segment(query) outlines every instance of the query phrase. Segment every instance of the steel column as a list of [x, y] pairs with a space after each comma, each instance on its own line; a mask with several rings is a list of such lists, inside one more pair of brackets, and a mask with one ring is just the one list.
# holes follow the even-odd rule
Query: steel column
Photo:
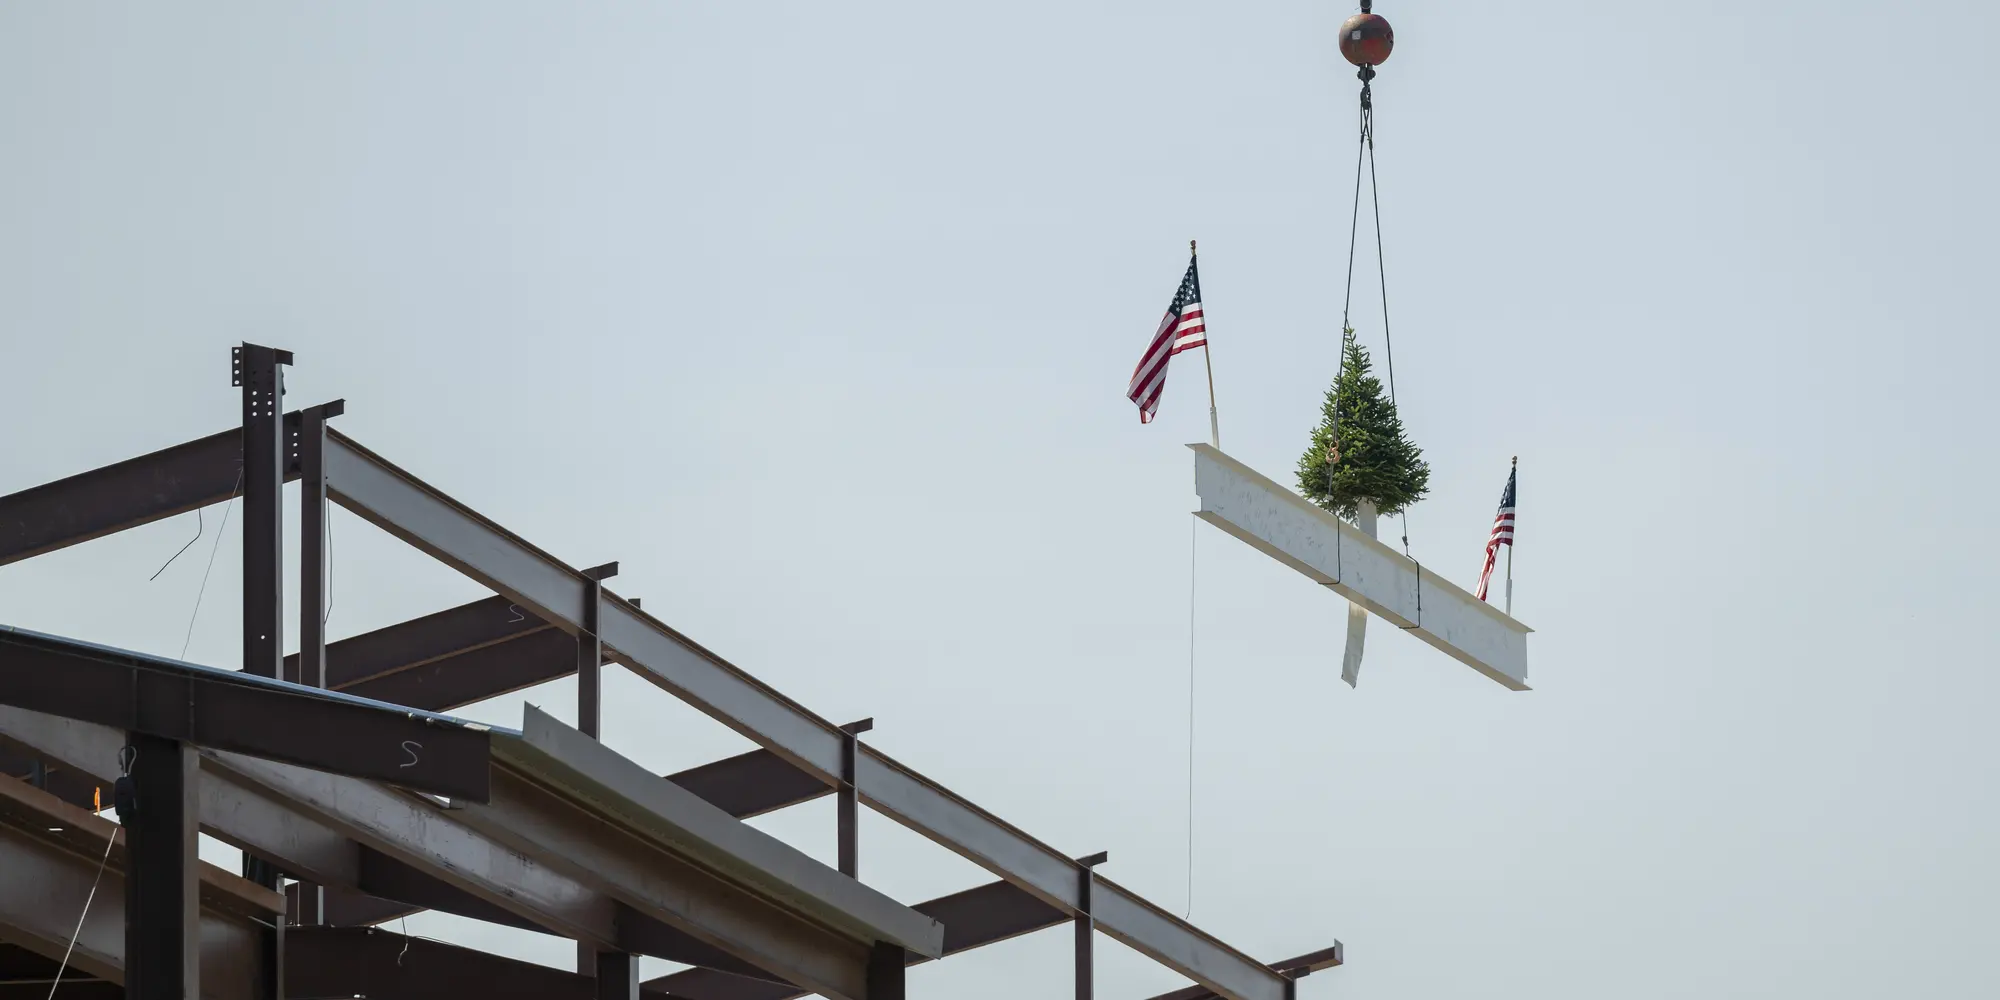
[[241, 487], [244, 498], [243, 533], [243, 671], [261, 676], [279, 678], [283, 654], [282, 595], [282, 491], [289, 454], [282, 421], [283, 367], [292, 364], [292, 352], [246, 343], [233, 349], [233, 384], [242, 390], [242, 450]]
[[133, 731], [126, 736], [131, 751], [131, 799], [118, 803], [126, 837], [126, 994], [129, 1000], [184, 1000], [200, 996], [197, 819], [193, 798], [197, 780], [197, 755], [190, 745]]
[[300, 472], [301, 491], [300, 504], [301, 572], [299, 654], [284, 659], [285, 679], [312, 687], [329, 688], [326, 671], [327, 563], [327, 526], [328, 504], [324, 454], [326, 420], [344, 412], [344, 401], [338, 400], [304, 410], [295, 430], [289, 431]]
[[1079, 911], [1073, 919], [1075, 935], [1075, 994], [1078, 1000], [1091, 1000], [1094, 990], [1094, 923], [1091, 915], [1092, 889], [1095, 880], [1094, 867], [1108, 860], [1108, 852], [1101, 852], [1079, 860]]
[[[328, 609], [328, 507], [324, 455], [326, 420], [344, 413], [344, 399], [303, 410], [295, 430], [288, 428], [292, 443], [290, 451], [299, 469], [301, 578], [299, 653], [284, 660], [285, 679], [311, 687], [327, 688], [325, 626]], [[302, 879], [296, 886], [297, 911], [290, 914], [295, 925], [323, 925], [325, 921], [325, 888]]]
[[838, 871], [850, 877], [858, 878], [858, 799], [855, 781], [858, 740], [856, 733], [846, 732], [843, 739], [840, 783], [837, 793], [837, 823]]
[[[602, 581], [617, 575], [619, 565], [615, 562], [583, 570], [586, 586], [582, 620], [576, 638], [576, 667], [578, 678], [578, 730], [594, 739], [601, 739], [603, 650], [598, 631], [603, 590]], [[596, 997], [600, 1000], [636, 1000], [638, 988], [637, 956], [629, 953], [599, 950], [588, 941], [578, 940], [577, 945], [577, 969], [580, 974], [596, 976]]]
[[300, 879], [286, 889], [288, 901], [287, 922], [295, 926], [323, 926], [327, 924], [326, 909], [326, 887], [305, 879]]
[[1088, 912], [1090, 901], [1090, 889], [1093, 879], [1091, 869], [1085, 868], [1080, 871], [1080, 892], [1083, 911], [1073, 918], [1074, 930], [1074, 957], [1075, 997], [1079, 1000], [1092, 1000], [1094, 988], [1094, 930]]
[[866, 994], [867, 1000], [905, 1000], [905, 974], [907, 953], [902, 947], [886, 942], [877, 942], [871, 950], [867, 967]]
[[576, 637], [578, 685], [578, 730], [594, 738], [601, 738], [602, 678], [603, 648], [598, 634], [603, 591], [602, 581], [618, 574], [618, 563], [610, 563], [581, 571], [586, 583], [583, 608], [583, 618]]
[[596, 979], [595, 1000], [638, 1000], [640, 989], [638, 956], [629, 953], [599, 952], [595, 956], [594, 972]]
[[[288, 440], [282, 424], [283, 366], [291, 364], [291, 353], [248, 343], [233, 349], [233, 385], [242, 388], [242, 453], [241, 480], [244, 499], [242, 523], [242, 671], [253, 675], [281, 678], [283, 665], [282, 584], [282, 492], [287, 459], [297, 457], [292, 442]], [[279, 886], [279, 873], [266, 861], [246, 854], [242, 860], [243, 877], [269, 889]]]

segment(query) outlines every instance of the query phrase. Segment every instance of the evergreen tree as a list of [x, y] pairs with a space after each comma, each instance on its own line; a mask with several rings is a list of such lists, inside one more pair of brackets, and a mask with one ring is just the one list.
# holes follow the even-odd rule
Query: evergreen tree
[[1427, 495], [1429, 469], [1419, 449], [1407, 439], [1393, 402], [1385, 398], [1380, 380], [1372, 376], [1368, 354], [1355, 342], [1352, 329], [1346, 331], [1342, 370], [1323, 402], [1322, 419], [1297, 467], [1299, 492], [1324, 509], [1352, 520], [1361, 501], [1372, 501], [1382, 517], [1402, 511]]

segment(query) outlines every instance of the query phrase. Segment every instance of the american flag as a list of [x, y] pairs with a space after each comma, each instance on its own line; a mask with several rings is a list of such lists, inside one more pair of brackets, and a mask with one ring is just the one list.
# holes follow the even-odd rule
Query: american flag
[[1514, 537], [1517, 468], [1511, 469], [1486, 547], [1484, 564], [1474, 596], [1483, 601], [1487, 600], [1489, 580], [1495, 566], [1499, 549], [1503, 545], [1512, 546]]
[[1187, 271], [1167, 312], [1135, 371], [1128, 389], [1128, 397], [1139, 406], [1142, 424], [1149, 423], [1156, 413], [1163, 390], [1170, 358], [1174, 355], [1206, 344], [1205, 326], [1195, 257], [1191, 257]]

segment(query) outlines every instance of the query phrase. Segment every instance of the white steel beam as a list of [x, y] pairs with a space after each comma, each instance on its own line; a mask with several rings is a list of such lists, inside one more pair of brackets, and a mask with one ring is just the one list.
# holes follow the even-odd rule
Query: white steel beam
[[[332, 500], [573, 634], [581, 626], [587, 581], [580, 572], [447, 497], [339, 433], [327, 431], [326, 468]], [[842, 730], [606, 590], [597, 631], [614, 660], [782, 757], [836, 785], [841, 779]], [[855, 784], [863, 802], [1074, 916], [1081, 908], [1079, 866], [1068, 857], [872, 749], [861, 747]], [[1097, 928], [1230, 1000], [1286, 1000], [1289, 981], [1258, 961], [1128, 891], [1099, 880], [1091, 896]]]
[[1196, 489], [1201, 503], [1196, 515], [1512, 690], [1528, 690], [1526, 636], [1533, 630], [1356, 528], [1211, 446], [1190, 443], [1195, 455]]

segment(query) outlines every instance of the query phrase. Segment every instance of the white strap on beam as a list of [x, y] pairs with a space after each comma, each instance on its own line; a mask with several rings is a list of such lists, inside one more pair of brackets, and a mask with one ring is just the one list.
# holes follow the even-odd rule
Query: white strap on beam
[[1196, 515], [1510, 689], [1528, 691], [1526, 637], [1533, 630], [1311, 502], [1207, 444], [1189, 444], [1195, 455], [1196, 490], [1201, 503]]

